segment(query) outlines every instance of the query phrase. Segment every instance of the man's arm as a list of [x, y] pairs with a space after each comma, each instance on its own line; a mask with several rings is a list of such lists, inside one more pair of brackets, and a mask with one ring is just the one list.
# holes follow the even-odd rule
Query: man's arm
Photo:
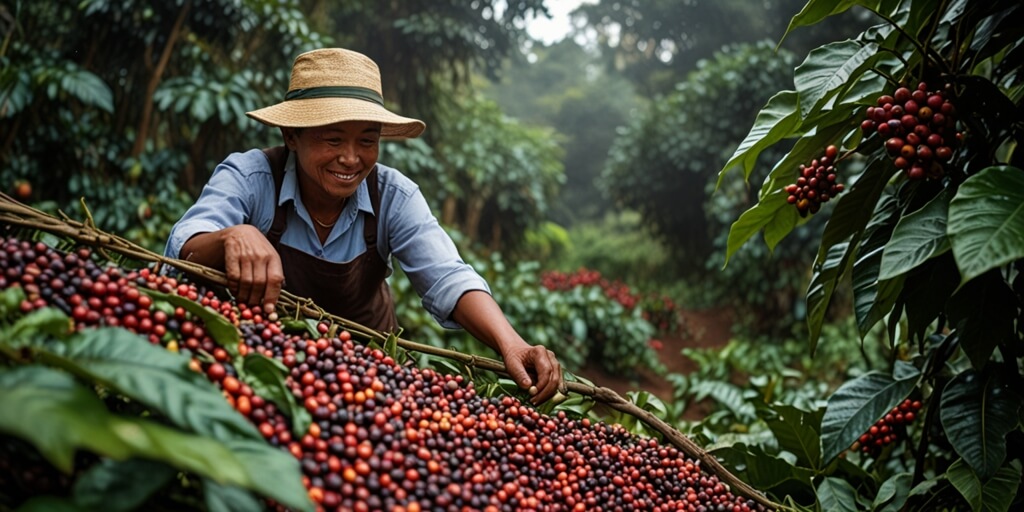
[[[465, 292], [459, 300], [453, 312], [453, 318], [468, 332], [497, 351], [501, 356], [511, 377], [523, 389], [536, 385], [537, 391], [531, 400], [536, 404], [544, 402], [551, 398], [562, 385], [562, 374], [561, 367], [554, 353], [540, 345], [531, 346], [519, 335], [509, 323], [498, 305], [488, 293], [477, 290]], [[536, 380], [530, 377], [527, 368], [532, 368], [536, 374]]]

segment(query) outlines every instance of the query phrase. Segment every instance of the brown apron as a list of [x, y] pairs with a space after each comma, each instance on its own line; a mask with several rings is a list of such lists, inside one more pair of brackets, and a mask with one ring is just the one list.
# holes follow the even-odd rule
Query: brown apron
[[364, 223], [364, 236], [366, 251], [348, 263], [336, 263], [321, 259], [279, 242], [285, 229], [289, 205], [279, 205], [279, 198], [285, 172], [288, 150], [284, 145], [263, 150], [270, 162], [275, 184], [275, 199], [276, 211], [272, 225], [267, 237], [280, 256], [285, 276], [284, 289], [298, 296], [312, 299], [322, 309], [347, 320], [387, 333], [397, 330], [397, 320], [391, 291], [386, 281], [388, 267], [376, 248], [377, 232], [377, 220], [381, 209], [376, 167], [366, 178], [374, 216], [366, 216]]

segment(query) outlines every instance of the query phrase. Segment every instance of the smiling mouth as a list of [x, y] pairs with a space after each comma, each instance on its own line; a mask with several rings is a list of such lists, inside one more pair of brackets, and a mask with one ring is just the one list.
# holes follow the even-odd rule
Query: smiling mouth
[[343, 180], [351, 180], [355, 178], [359, 173], [343, 174], [344, 173], [328, 172], [333, 176], [338, 179]]

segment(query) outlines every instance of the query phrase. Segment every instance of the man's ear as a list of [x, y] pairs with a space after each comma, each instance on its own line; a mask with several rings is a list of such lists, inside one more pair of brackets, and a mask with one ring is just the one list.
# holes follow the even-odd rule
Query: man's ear
[[282, 127], [280, 128], [282, 135], [283, 139], [288, 149], [295, 152], [297, 143], [298, 131], [294, 128]]

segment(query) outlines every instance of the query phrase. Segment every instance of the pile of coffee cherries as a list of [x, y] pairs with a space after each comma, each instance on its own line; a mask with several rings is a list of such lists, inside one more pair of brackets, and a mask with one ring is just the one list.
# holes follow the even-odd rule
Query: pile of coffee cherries
[[787, 203], [795, 205], [801, 216], [817, 213], [822, 205], [835, 197], [844, 190], [844, 185], [837, 181], [837, 169], [835, 164], [839, 149], [833, 145], [829, 145], [822, 156], [812, 160], [809, 164], [800, 166], [798, 177], [795, 184], [788, 185], [785, 189], [788, 195]]
[[[88, 248], [62, 253], [42, 243], [8, 237], [0, 240], [0, 288], [19, 286], [27, 293], [22, 312], [50, 306], [64, 310], [80, 330], [102, 325], [121, 326], [171, 350], [189, 354], [205, 352], [214, 356], [192, 359], [192, 367], [221, 388], [226, 400], [256, 426], [267, 442], [286, 450], [299, 460], [304, 484], [320, 510], [411, 512], [430, 511], [584, 511], [611, 510], [632, 511], [765, 510], [756, 502], [733, 494], [721, 481], [674, 447], [634, 435], [619, 427], [559, 412], [547, 415], [513, 396], [485, 397], [477, 394], [474, 384], [459, 375], [447, 375], [399, 362], [381, 350], [357, 343], [349, 332], [321, 323], [315, 328], [293, 332], [271, 315], [217, 296], [214, 292], [147, 269], [133, 270], [98, 264]], [[280, 360], [289, 372], [285, 382], [312, 419], [304, 433], [297, 435], [284, 407], [258, 395], [236, 372], [231, 354], [210, 337], [202, 320], [184, 308], [159, 304], [144, 289], [172, 293], [208, 306], [239, 327], [242, 337], [239, 354], [259, 353]]]
[[927, 83], [921, 81], [914, 90], [902, 86], [889, 95], [882, 95], [877, 100], [877, 106], [867, 107], [867, 117], [861, 124], [862, 131], [867, 135], [877, 132], [885, 141], [885, 149], [896, 167], [903, 170], [909, 180], [940, 179], [945, 173], [943, 165], [951, 161], [963, 135], [957, 131], [956, 108], [947, 95], [946, 89], [930, 91]]

